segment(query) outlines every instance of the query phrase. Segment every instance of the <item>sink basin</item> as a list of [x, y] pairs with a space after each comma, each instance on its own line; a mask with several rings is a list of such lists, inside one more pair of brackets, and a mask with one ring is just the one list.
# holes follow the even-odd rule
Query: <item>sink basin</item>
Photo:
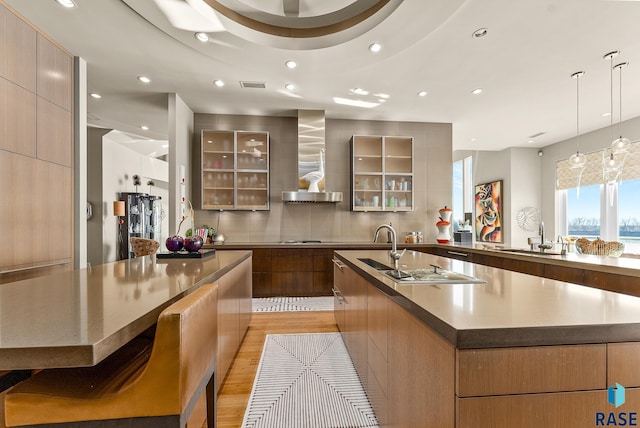
[[416, 269], [412, 270], [403, 270], [402, 273], [407, 275], [406, 277], [398, 279], [395, 275], [395, 271], [385, 272], [386, 275], [390, 276], [399, 283], [406, 284], [458, 284], [481, 283], [485, 283], [487, 281], [467, 275], [455, 272], [437, 269], [437, 273], [434, 269]]
[[560, 253], [548, 251], [542, 252], [538, 250], [515, 249], [510, 249], [506, 248], [508, 249], [502, 249], [499, 251], [509, 253], [524, 254], [542, 256], [552, 256], [563, 255]]
[[392, 271], [394, 269], [393, 268], [370, 258], [361, 258], [357, 259], [372, 267], [378, 270]]
[[403, 270], [397, 271], [389, 266], [370, 258], [359, 258], [360, 261], [380, 271], [384, 271], [384, 274], [390, 277], [396, 282], [406, 284], [454, 284], [477, 283], [486, 283], [486, 281], [460, 273], [438, 269], [431, 268], [423, 269]]

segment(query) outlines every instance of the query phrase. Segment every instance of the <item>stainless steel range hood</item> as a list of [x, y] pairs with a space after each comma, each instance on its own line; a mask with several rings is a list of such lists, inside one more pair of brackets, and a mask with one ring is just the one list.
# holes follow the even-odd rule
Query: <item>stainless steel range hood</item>
[[298, 189], [294, 191], [282, 191], [282, 200], [286, 203], [337, 203], [343, 200], [342, 192], [330, 192], [325, 190], [325, 115], [323, 110], [298, 110], [298, 169], [297, 173]]

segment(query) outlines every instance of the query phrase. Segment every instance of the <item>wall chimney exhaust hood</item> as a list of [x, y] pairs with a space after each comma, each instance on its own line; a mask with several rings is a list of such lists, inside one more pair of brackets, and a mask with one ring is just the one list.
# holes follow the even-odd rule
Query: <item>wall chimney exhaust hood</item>
[[325, 146], [325, 115], [323, 110], [298, 110], [298, 117], [298, 191], [282, 191], [282, 200], [286, 203], [337, 203], [343, 200], [342, 192], [330, 192], [325, 190], [325, 169], [326, 165]]

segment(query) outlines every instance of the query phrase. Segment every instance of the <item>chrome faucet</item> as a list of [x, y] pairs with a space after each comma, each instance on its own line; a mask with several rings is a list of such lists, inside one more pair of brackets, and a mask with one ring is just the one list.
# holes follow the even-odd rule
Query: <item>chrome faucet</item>
[[561, 255], [566, 255], [566, 254], [568, 250], [568, 242], [566, 242], [562, 236], [563, 235], [558, 235], [557, 242], [561, 244]]
[[543, 252], [548, 249], [551, 249], [553, 246], [550, 244], [545, 243], [545, 239], [544, 222], [540, 220], [539, 229], [539, 234], [541, 239], [541, 243], [537, 246], [540, 250], [540, 252]]
[[392, 226], [387, 224], [383, 224], [378, 226], [374, 234], [373, 240], [374, 244], [377, 241], [380, 230], [384, 228], [388, 229], [391, 234], [391, 238], [392, 248], [389, 254], [394, 263], [394, 267], [395, 273], [399, 275], [399, 268], [398, 266], [399, 260], [405, 253], [406, 249], [399, 253], [397, 250], [397, 236], [396, 232]]

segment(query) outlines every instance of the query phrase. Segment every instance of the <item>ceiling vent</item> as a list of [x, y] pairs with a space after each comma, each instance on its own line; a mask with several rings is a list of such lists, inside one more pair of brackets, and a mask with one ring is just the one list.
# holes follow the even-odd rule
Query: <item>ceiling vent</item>
[[529, 139], [533, 139], [543, 135], [547, 132], [542, 131], [544, 132], [539, 132], [528, 137]]
[[260, 82], [240, 81], [240, 86], [243, 88], [248, 88], [265, 89], [266, 87], [266, 83], [262, 82], [261, 82]]

